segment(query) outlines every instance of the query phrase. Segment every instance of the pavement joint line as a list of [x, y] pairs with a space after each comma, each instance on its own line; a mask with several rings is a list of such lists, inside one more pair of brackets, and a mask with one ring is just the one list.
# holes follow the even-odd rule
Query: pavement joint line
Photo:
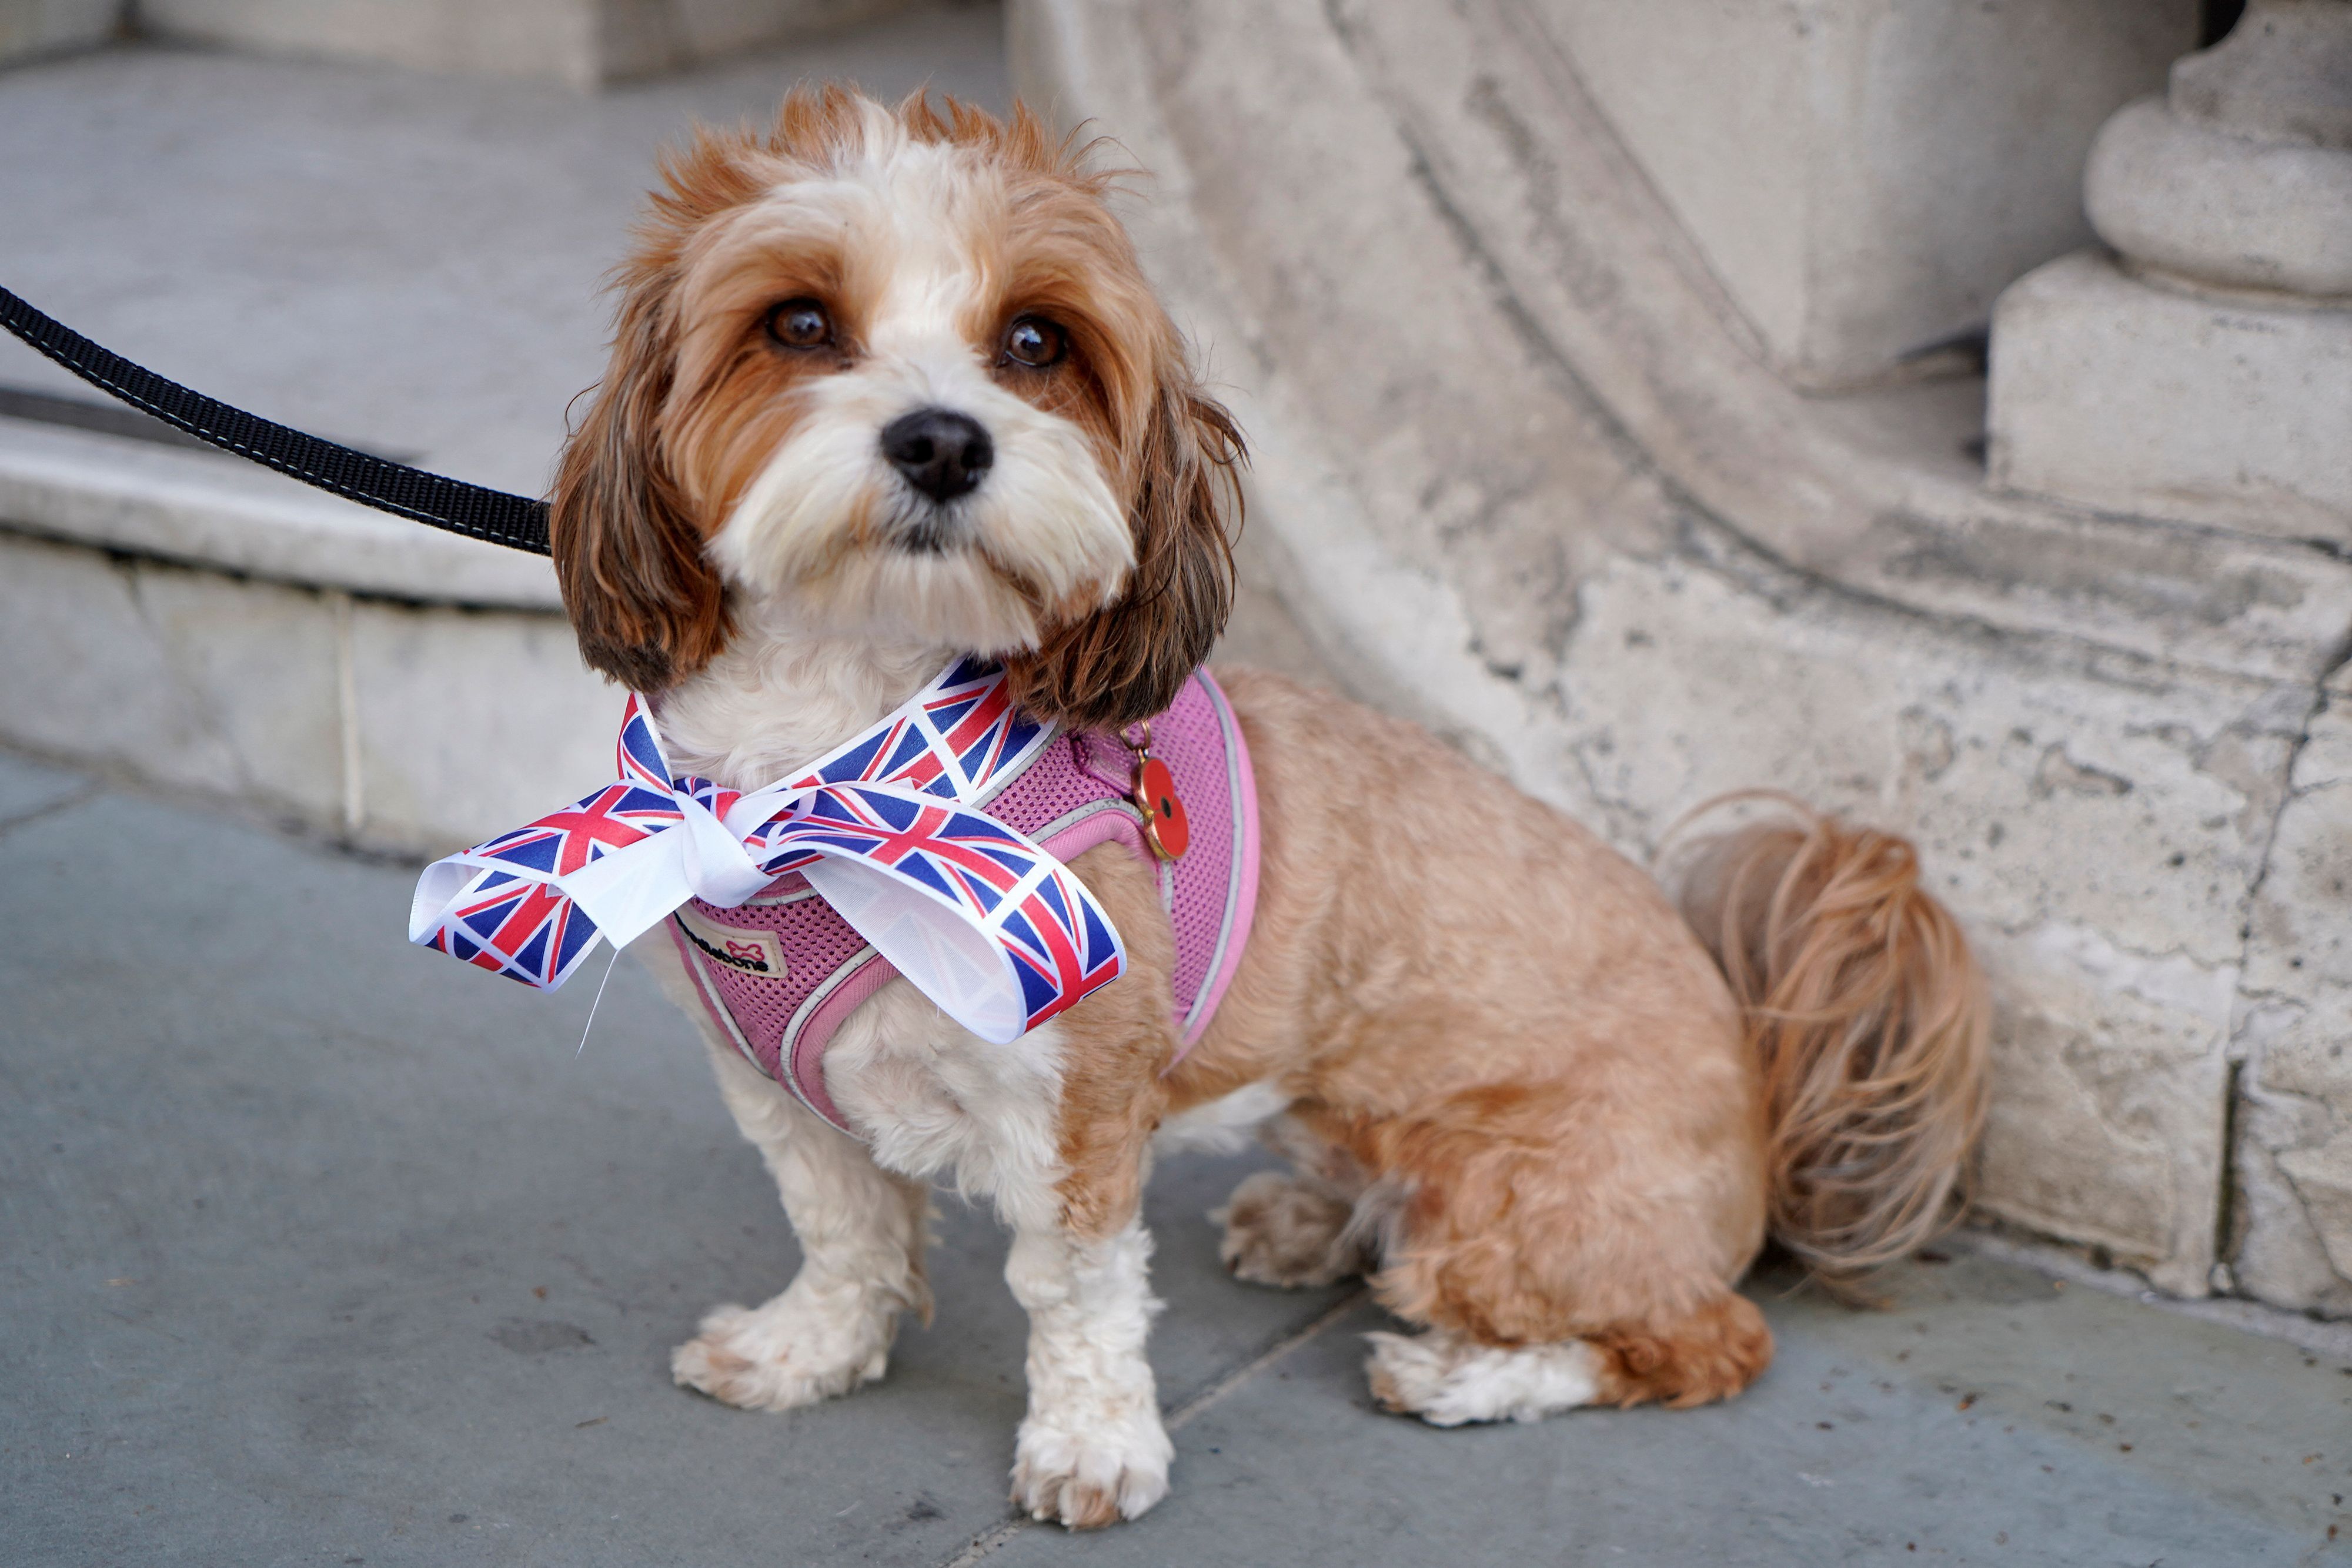
[[[1224, 1375], [1162, 1417], [1167, 1430], [1172, 1434], [1264, 1370], [1296, 1351], [1349, 1313], [1368, 1298], [1368, 1291], [1360, 1286], [1350, 1291], [1306, 1324], [1282, 1336], [1240, 1366]], [[1045, 1521], [1017, 1514], [976, 1539], [940, 1564], [938, 1568], [970, 1568], [996, 1552], [1015, 1536]]]
[[992, 1554], [1014, 1536], [1041, 1522], [1024, 1515], [1016, 1515], [975, 1540], [940, 1564], [939, 1568], [968, 1568]]
[[1346, 1293], [1309, 1322], [1275, 1341], [1256, 1356], [1221, 1377], [1164, 1416], [1166, 1429], [1173, 1433], [1276, 1362], [1307, 1343], [1366, 1301], [1369, 1292], [1360, 1286]]
[[20, 814], [0, 820], [0, 838], [4, 838], [16, 830], [76, 806], [88, 803], [90, 792], [78, 792], [40, 805]]

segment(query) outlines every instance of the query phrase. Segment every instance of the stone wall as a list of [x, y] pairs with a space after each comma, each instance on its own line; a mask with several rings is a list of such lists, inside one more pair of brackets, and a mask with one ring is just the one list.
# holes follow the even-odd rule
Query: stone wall
[[2344, 1311], [2346, 1091], [2326, 922], [2333, 687], [2352, 616], [2352, 565], [2306, 542], [2084, 511], [1989, 488], [1982, 465], [1984, 382], [1973, 377], [1831, 397], [1803, 394], [1617, 123], [1551, 8], [1508, 0], [1431, 7], [1025, 0], [1012, 14], [1022, 89], [1071, 122], [1091, 114], [1154, 176], [1131, 208], [1138, 237], [1255, 444], [1252, 525], [1282, 592], [1350, 690], [1413, 716], [1643, 857], [1682, 811], [1723, 789], [1770, 785], [1912, 835], [1988, 964], [1999, 1005], [1997, 1085], [1979, 1201], [2001, 1220], [2097, 1249], [2182, 1295], [2240, 1285], [2280, 1304]]

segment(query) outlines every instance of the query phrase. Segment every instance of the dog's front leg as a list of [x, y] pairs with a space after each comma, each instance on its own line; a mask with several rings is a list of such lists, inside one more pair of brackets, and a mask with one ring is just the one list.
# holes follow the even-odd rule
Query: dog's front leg
[[676, 1381], [738, 1406], [782, 1410], [839, 1395], [883, 1375], [899, 1315], [910, 1308], [929, 1316], [930, 1300], [922, 1266], [929, 1189], [880, 1169], [862, 1145], [827, 1124], [705, 1030], [722, 1092], [742, 1133], [759, 1150], [776, 1183], [803, 1253], [802, 1268], [785, 1291], [757, 1309], [724, 1304], [706, 1314], [698, 1335], [672, 1354]]
[[1052, 1158], [1032, 1164], [1008, 1146], [998, 1168], [1021, 1174], [998, 1189], [998, 1207], [1015, 1231], [1006, 1272], [1013, 1292], [1029, 1314], [1028, 1410], [1018, 1435], [1013, 1500], [1034, 1516], [1087, 1529], [1139, 1517], [1166, 1495], [1173, 1449], [1162, 1423], [1146, 1346], [1150, 1322], [1160, 1308], [1149, 1287], [1151, 1239], [1140, 1218], [1150, 1139], [1167, 1107], [1163, 1071], [1177, 1051], [1168, 977], [1174, 967], [1173, 937], [1160, 903], [1157, 878], [1118, 846], [1105, 843], [1072, 862], [1109, 912], [1129, 946], [1129, 975], [1094, 993], [1051, 1025], [1060, 1085], [1052, 1127], [1020, 1141], [1021, 1149], [1053, 1150]]
[[1013, 1500], [1035, 1517], [1085, 1529], [1138, 1517], [1166, 1495], [1172, 1448], [1160, 1419], [1154, 1378], [1144, 1351], [1150, 1321], [1159, 1307], [1149, 1288], [1150, 1236], [1138, 1214], [1107, 1237], [1091, 1240], [1060, 1223], [1016, 1230], [1006, 1271], [1013, 1291], [1029, 1314], [1028, 1412], [1018, 1435]]

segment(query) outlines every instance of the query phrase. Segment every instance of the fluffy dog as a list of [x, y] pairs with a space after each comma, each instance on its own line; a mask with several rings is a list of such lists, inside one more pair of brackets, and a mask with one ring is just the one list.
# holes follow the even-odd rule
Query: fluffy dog
[[[929, 1184], [943, 1178], [991, 1201], [1013, 1233], [1007, 1276], [1033, 1326], [1012, 1490], [1035, 1516], [1087, 1527], [1139, 1515], [1166, 1493], [1171, 1456], [1146, 1356], [1150, 1243], [1138, 1213], [1152, 1151], [1264, 1123], [1297, 1171], [1244, 1181], [1224, 1214], [1223, 1257], [1242, 1279], [1297, 1286], [1362, 1271], [1411, 1334], [1377, 1334], [1369, 1375], [1382, 1403], [1442, 1425], [1535, 1416], [1591, 1402], [1698, 1404], [1737, 1393], [1769, 1361], [1769, 1333], [1735, 1286], [1770, 1234], [1833, 1281], [1902, 1253], [1943, 1220], [1982, 1111], [1983, 1008], [1968, 951], [1900, 841], [1814, 819], [1712, 844], [1679, 913], [1652, 879], [1583, 830], [1402, 724], [1267, 675], [1221, 673], [1255, 761], [1263, 852], [1254, 936], [1206, 1036], [1179, 1062], [1171, 1004], [1171, 930], [1151, 870], [1115, 844], [1073, 862], [1126, 939], [1129, 974], [1005, 1047], [969, 1035], [901, 979], [863, 1003], [832, 1040], [823, 1082], [858, 1137], [827, 1126], [723, 1041], [664, 943], [640, 946], [705, 1032], [728, 1104], [772, 1171], [804, 1256], [790, 1288], [760, 1308], [719, 1307], [673, 1360], [677, 1380], [739, 1406], [789, 1409], [881, 1376], [900, 1314], [931, 1309], [923, 1270]], [[556, 564], [585, 658], [649, 695], [674, 765], [735, 789], [772, 783], [876, 722], [960, 653], [1001, 659], [1029, 712], [1075, 728], [1115, 729], [1163, 710], [1219, 634], [1230, 603], [1240, 438], [1199, 382], [1084, 154], [1034, 121], [829, 89], [791, 97], [769, 133], [704, 134], [673, 161], [625, 267], [610, 372], [563, 457], [552, 503]]]

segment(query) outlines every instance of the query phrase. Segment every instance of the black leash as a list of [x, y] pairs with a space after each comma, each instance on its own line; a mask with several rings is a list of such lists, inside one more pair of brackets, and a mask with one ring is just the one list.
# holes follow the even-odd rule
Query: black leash
[[82, 337], [5, 289], [0, 287], [0, 326], [98, 389], [210, 444], [356, 502], [456, 533], [543, 556], [551, 553], [545, 502], [458, 481], [331, 443], [232, 407], [143, 369]]

